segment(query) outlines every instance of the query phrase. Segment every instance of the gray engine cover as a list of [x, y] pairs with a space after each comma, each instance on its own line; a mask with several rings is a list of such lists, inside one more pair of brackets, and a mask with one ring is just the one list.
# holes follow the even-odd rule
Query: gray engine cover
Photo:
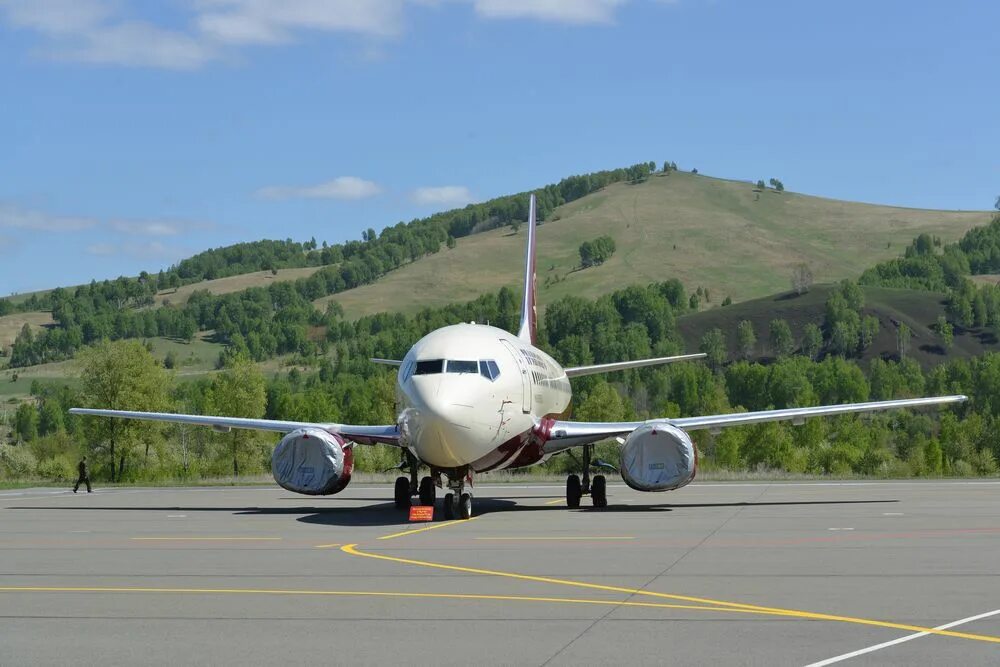
[[621, 449], [620, 475], [629, 487], [641, 491], [668, 491], [683, 487], [695, 478], [697, 462], [697, 455], [690, 437], [682, 430], [667, 423], [650, 422], [642, 425], [628, 435]]
[[341, 437], [319, 429], [307, 428], [291, 432], [280, 441], [272, 453], [272, 473], [275, 480], [280, 486], [292, 492], [309, 495], [329, 495], [341, 491], [349, 483], [353, 466], [353, 452], [350, 447], [346, 447]]

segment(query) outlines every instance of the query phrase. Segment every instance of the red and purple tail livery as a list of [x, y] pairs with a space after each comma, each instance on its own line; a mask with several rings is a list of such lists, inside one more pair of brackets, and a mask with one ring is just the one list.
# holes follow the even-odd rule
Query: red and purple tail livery
[[535, 295], [536, 287], [535, 273], [536, 259], [536, 196], [531, 193], [529, 204], [528, 233], [525, 265], [524, 288], [521, 306], [521, 316], [518, 337], [522, 340], [534, 345], [536, 341], [536, 299]]

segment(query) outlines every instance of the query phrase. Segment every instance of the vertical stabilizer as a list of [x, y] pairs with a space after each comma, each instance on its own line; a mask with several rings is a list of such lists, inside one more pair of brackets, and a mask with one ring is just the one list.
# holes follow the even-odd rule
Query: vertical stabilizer
[[529, 213], [527, 228], [527, 245], [525, 262], [524, 287], [521, 305], [521, 316], [518, 337], [522, 340], [535, 345], [536, 339], [536, 307], [535, 290], [536, 246], [536, 195], [530, 194]]

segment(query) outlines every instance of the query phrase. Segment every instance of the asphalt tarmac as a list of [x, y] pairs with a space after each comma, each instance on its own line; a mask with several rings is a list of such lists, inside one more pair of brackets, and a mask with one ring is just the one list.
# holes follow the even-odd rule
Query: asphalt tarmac
[[390, 487], [352, 486], [338, 496], [313, 499], [273, 488], [98, 489], [92, 494], [55, 490], [0, 491], [0, 664], [461, 664], [658, 664], [771, 665], [1000, 664], [1000, 481], [810, 483], [701, 483], [668, 494], [644, 494], [611, 484], [608, 509], [566, 509], [559, 486], [490, 485], [486, 479], [477, 490], [474, 520], [411, 524], [392, 505]]

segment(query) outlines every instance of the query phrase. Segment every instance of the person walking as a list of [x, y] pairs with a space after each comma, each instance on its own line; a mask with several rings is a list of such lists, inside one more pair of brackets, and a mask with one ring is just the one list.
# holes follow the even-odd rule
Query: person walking
[[73, 492], [77, 493], [79, 487], [82, 483], [86, 484], [88, 494], [92, 492], [91, 483], [89, 478], [89, 474], [86, 457], [84, 456], [78, 465], [78, 479], [73, 488]]

